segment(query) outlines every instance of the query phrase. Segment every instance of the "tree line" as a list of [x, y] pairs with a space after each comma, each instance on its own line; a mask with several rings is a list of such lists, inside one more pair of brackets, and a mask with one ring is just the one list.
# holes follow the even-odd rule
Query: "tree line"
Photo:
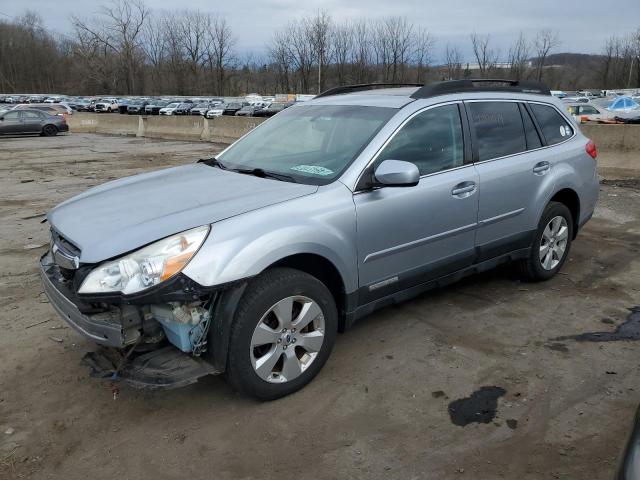
[[19, 18], [0, 22], [0, 93], [52, 92], [79, 95], [104, 94], [137, 95], [234, 95], [251, 92], [274, 93], [316, 93], [338, 85], [358, 83], [422, 83], [447, 79], [479, 77], [542, 80], [555, 89], [640, 87], [640, 27], [635, 33], [615, 35], [608, 39], [599, 55], [573, 55], [569, 60], [556, 52], [561, 46], [559, 33], [545, 29], [528, 38], [523, 32], [508, 48], [501, 49], [489, 34], [472, 33], [469, 38], [473, 61], [465, 61], [460, 45], [449, 43], [440, 47], [444, 61], [436, 62], [436, 39], [427, 29], [404, 17], [390, 17], [379, 20], [362, 19], [337, 22], [325, 11], [292, 20], [284, 27], [274, 32], [262, 52], [239, 52], [237, 38], [225, 17], [196, 10], [153, 11], [141, 0], [110, 0], [91, 18], [71, 17], [73, 32], [63, 35], [49, 32], [39, 14], [29, 11]]

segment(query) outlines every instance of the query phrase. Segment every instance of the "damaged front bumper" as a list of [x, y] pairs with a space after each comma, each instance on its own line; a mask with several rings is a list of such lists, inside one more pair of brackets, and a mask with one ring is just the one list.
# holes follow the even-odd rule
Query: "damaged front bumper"
[[46, 253], [40, 260], [40, 273], [45, 294], [56, 311], [69, 325], [81, 334], [98, 344], [109, 347], [121, 348], [136, 341], [138, 334], [134, 326], [132, 331], [126, 326], [106, 316], [94, 315], [90, 316], [81, 313], [77, 306], [59, 289], [63, 284], [61, 274], [50, 253]]
[[217, 292], [200, 286], [186, 278], [177, 278], [174, 282], [141, 295], [127, 297], [121, 296], [106, 296], [92, 297], [77, 294], [74, 285], [78, 283], [77, 278], [65, 278], [64, 271], [56, 263], [50, 252], [40, 258], [40, 273], [45, 294], [56, 311], [73, 329], [103, 348], [85, 355], [83, 363], [91, 367], [93, 377], [121, 379], [136, 387], [155, 388], [175, 388], [193, 383], [203, 376], [218, 373], [212, 362], [198, 357], [207, 350], [208, 331], [211, 320], [211, 314], [217, 298]]
[[122, 352], [111, 349], [100, 349], [96, 351], [87, 353], [83, 358], [82, 363], [90, 368], [92, 377], [113, 380], [123, 380], [135, 388], [148, 389], [171, 389], [178, 388], [195, 383], [202, 377], [219, 373], [209, 362], [185, 354], [172, 346], [167, 346], [147, 352], [141, 352], [126, 359]]

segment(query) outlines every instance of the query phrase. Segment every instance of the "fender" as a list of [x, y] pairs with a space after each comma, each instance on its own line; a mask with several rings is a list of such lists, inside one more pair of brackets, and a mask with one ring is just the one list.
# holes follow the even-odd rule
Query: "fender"
[[[357, 271], [356, 228], [355, 208], [350, 190], [339, 182], [319, 188], [318, 194], [299, 198], [239, 215], [213, 224], [209, 236], [197, 254], [182, 272], [202, 286], [213, 286], [232, 283], [255, 276], [271, 265], [289, 256], [300, 254], [314, 254], [325, 258], [335, 266], [341, 276], [347, 294], [357, 290], [358, 275]], [[290, 212], [305, 212], [304, 216], [296, 215], [293, 219]]]

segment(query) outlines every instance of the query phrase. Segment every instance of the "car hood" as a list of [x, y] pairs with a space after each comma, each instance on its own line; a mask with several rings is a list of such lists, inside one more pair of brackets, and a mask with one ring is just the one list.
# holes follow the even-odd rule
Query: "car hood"
[[318, 186], [297, 184], [226, 171], [199, 163], [133, 176], [107, 183], [91, 189], [58, 205], [46, 217], [56, 231], [81, 250], [80, 263], [95, 263], [118, 256], [173, 234], [203, 225], [214, 223], [233, 216], [316, 192]]

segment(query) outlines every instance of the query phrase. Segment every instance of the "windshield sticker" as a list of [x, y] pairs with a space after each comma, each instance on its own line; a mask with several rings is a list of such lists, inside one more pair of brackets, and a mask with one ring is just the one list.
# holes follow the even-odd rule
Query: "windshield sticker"
[[331, 170], [324, 167], [319, 166], [307, 165], [298, 165], [290, 168], [293, 170], [316, 175], [325, 176], [332, 175], [334, 172]]

